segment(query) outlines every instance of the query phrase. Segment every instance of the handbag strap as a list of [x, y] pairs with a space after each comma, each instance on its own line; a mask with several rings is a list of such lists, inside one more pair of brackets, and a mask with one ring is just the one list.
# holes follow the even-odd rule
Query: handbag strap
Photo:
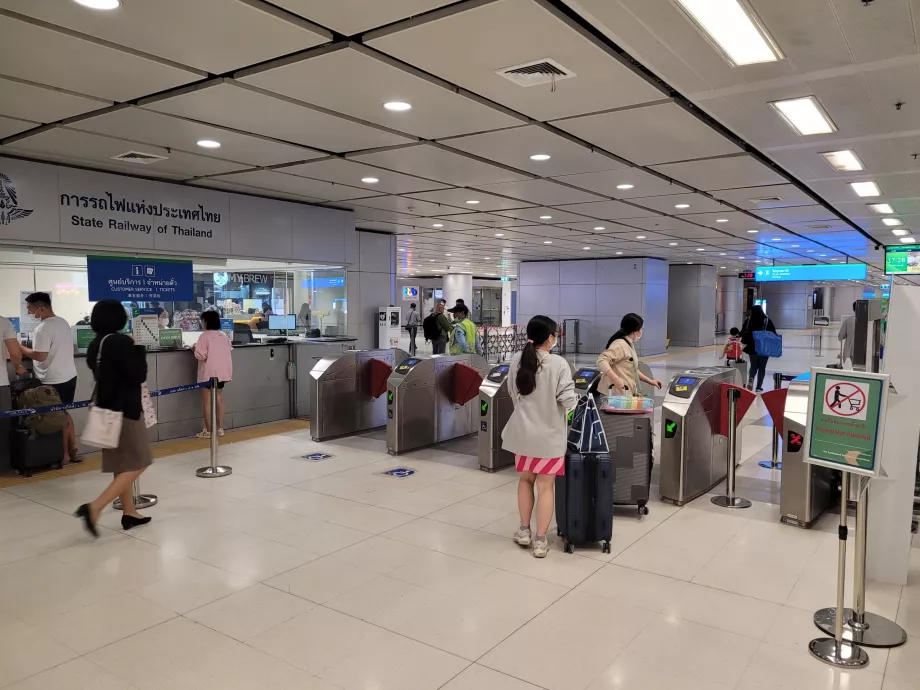
[[[99, 366], [102, 360], [102, 350], [105, 340], [112, 334], [106, 334], [100, 342], [96, 355], [95, 363], [96, 371], [99, 372]], [[98, 384], [100, 375], [96, 373], [93, 391], [90, 399], [92, 404], [95, 405], [96, 403]]]

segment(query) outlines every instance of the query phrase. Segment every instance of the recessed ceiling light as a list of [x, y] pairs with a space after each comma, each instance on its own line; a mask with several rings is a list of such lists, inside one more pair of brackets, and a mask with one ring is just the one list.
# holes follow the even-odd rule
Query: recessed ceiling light
[[915, 238], [911, 236], [907, 237], [902, 237], [900, 238], [900, 242], [905, 243], [912, 243], [917, 242]]
[[646, 236], [644, 235], [637, 235], [636, 238], [637, 239], [639, 240], [646, 239]]
[[535, 154], [530, 156], [530, 159], [534, 161], [544, 161], [548, 160], [552, 157], [547, 154]]
[[405, 248], [400, 247], [399, 249], [398, 247], [398, 251], [403, 252], [407, 251], [405, 249]]
[[679, 203], [681, 204], [676, 204], [675, 207], [677, 209], [683, 209], [690, 208], [690, 205], [685, 203]]
[[703, 252], [701, 251], [706, 251], [706, 249], [704, 248], [697, 248], [696, 251]]
[[452, 256], [452, 254], [448, 253], [446, 253], [445, 256]]
[[392, 101], [384, 103], [384, 108], [391, 111], [400, 112], [409, 111], [412, 107], [412, 105], [406, 102], [400, 101]]
[[807, 253], [812, 253], [816, 250], [811, 249], [807, 249], [806, 252]]
[[676, 242], [669, 242], [669, 246], [676, 246], [680, 243]]
[[864, 166], [856, 155], [854, 151], [850, 150], [839, 150], [841, 151], [824, 152], [820, 154], [828, 163], [833, 169], [839, 172], [852, 172], [864, 170]]
[[908, 235], [909, 231], [905, 229], [895, 229], [891, 231], [894, 235], [899, 237]]
[[759, 231], [755, 229], [754, 229], [746, 231], [749, 234], [757, 234]]
[[742, 65], [778, 61], [784, 56], [754, 14], [738, 0], [676, 0], [691, 19], [712, 41], [733, 65]]
[[614, 253], [617, 255], [622, 255], [623, 253], [622, 251], [618, 251]]
[[379, 179], [374, 177], [365, 177], [361, 179], [362, 182], [368, 184], [375, 184], [379, 182]]
[[504, 233], [495, 233], [495, 237], [503, 237], [504, 235]]
[[438, 228], [442, 228], [443, 226], [444, 225], [440, 223], [436, 223], [431, 227]]
[[549, 245], [547, 244], [552, 244], [552, 241], [546, 240], [548, 241], [544, 241], [543, 243]]
[[634, 188], [634, 185], [626, 183], [622, 184], [618, 184], [616, 188], [622, 190], [628, 190]]
[[716, 222], [719, 223], [725, 223], [729, 222], [729, 219], [721, 218], [720, 219], [716, 219]]
[[430, 262], [434, 262], [436, 260], [434, 259], [429, 259]]
[[781, 241], [781, 238], [772, 238], [771, 241], [777, 242]]
[[873, 181], [866, 181], [862, 182], [855, 182], [849, 183], [854, 192], [861, 197], [870, 197], [879, 196], [881, 193], [877, 184]]
[[117, 8], [121, 5], [121, 0], [73, 0], [78, 4], [91, 9], [100, 10], [112, 10]]
[[791, 244], [791, 248], [798, 248], [801, 246], [797, 244], [793, 244], [792, 246]]
[[763, 260], [757, 259], [755, 259], [754, 263], [761, 263], [762, 261]]
[[803, 136], [830, 133], [836, 131], [836, 127], [824, 111], [815, 97], [809, 95], [808, 97], [777, 101], [770, 104], [796, 133]]
[[738, 256], [738, 259], [743, 259], [746, 257], [742, 256]]
[[827, 257], [827, 255], [825, 254], [819, 254], [819, 257]]
[[547, 220], [552, 219], [552, 216], [548, 215], [547, 215], [540, 216], [540, 219], [543, 220]]
[[688, 261], [687, 263], [686, 261], [687, 265], [693, 265], [693, 262]]
[[484, 260], [489, 261], [487, 260], [491, 260], [491, 257], [484, 257]]
[[883, 218], [882, 221], [884, 225], [891, 227], [899, 226], [903, 224], [902, 221], [896, 218]]
[[590, 246], [587, 246], [583, 247], [583, 250], [590, 250], [591, 248]]
[[593, 228], [596, 231], [601, 231], [605, 230], [605, 227], [603, 226], [597, 226]]
[[722, 269], [726, 269], [726, 266], [721, 266], [718, 268]]
[[199, 147], [211, 149], [215, 149], [221, 146], [220, 142], [213, 140], [207, 139], [203, 139], [196, 142]]
[[876, 213], [881, 214], [890, 214], [894, 213], [894, 210], [890, 204], [886, 203], [879, 203], [875, 204], [868, 204], [868, 207]]
[[467, 200], [465, 203], [469, 205], [477, 205], [481, 202], [478, 200], [474, 200]]

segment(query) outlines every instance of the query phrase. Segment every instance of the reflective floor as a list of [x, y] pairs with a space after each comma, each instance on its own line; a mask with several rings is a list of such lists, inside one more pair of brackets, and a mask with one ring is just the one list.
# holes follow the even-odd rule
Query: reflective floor
[[[911, 580], [906, 588], [869, 583], [869, 609], [899, 621], [912, 637], [898, 650], [869, 650], [869, 668], [840, 673], [808, 656], [807, 642], [818, 635], [810, 620], [815, 609], [833, 604], [836, 552], [833, 515], [809, 532], [777, 524], [777, 477], [754, 462], [769, 457], [771, 431], [759, 406], [748, 414], [743, 432], [739, 493], [755, 500], [752, 510], [730, 512], [714, 508], [705, 496], [680, 510], [653, 500], [649, 516], [637, 520], [634, 509], [616, 513], [612, 554], [586, 548], [565, 555], [554, 536], [549, 557], [538, 561], [508, 538], [517, 524], [515, 474], [479, 472], [468, 440], [389, 458], [380, 432], [318, 445], [304, 431], [221, 447], [221, 462], [233, 466], [233, 475], [217, 480], [197, 479], [193, 471], [206, 462], [206, 450], [159, 460], [144, 477], [143, 491], [159, 495], [151, 525], [126, 533], [117, 530], [118, 513], [105, 514], [103, 539], [89, 542], [68, 512], [95, 495], [106, 479], [98, 474], [83, 474], [0, 491], [0, 687], [22, 690], [179, 690], [208, 687], [236, 690], [579, 690], [624, 689], [633, 690], [916, 690], [920, 685], [920, 549], [913, 549]], [[786, 336], [784, 357], [769, 367], [794, 374], [833, 360], [837, 342], [825, 336], [822, 351], [815, 351], [812, 335]], [[649, 362], [663, 380], [687, 366], [716, 363], [717, 351], [677, 349]], [[416, 474], [400, 480], [379, 473], [396, 466], [412, 467]], [[317, 463], [301, 457], [317, 450], [333, 456]]]

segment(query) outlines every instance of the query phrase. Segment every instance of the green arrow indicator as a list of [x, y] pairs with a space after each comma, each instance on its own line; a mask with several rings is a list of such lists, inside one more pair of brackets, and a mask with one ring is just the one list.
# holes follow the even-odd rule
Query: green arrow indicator
[[665, 420], [665, 438], [672, 438], [676, 435], [677, 423], [676, 421], [669, 420]]
[[666, 426], [667, 430], [667, 431], [672, 432], [676, 429], [676, 422], [668, 422]]

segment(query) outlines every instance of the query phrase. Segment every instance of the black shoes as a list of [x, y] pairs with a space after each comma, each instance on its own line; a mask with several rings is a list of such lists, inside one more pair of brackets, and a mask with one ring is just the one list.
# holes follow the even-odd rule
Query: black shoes
[[95, 538], [99, 537], [98, 531], [94, 522], [92, 522], [89, 504], [83, 504], [75, 511], [74, 516], [82, 519], [86, 530]]
[[121, 519], [121, 524], [124, 531], [127, 531], [135, 527], [149, 523], [152, 518], [150, 517], [136, 518], [132, 516], [123, 515]]

